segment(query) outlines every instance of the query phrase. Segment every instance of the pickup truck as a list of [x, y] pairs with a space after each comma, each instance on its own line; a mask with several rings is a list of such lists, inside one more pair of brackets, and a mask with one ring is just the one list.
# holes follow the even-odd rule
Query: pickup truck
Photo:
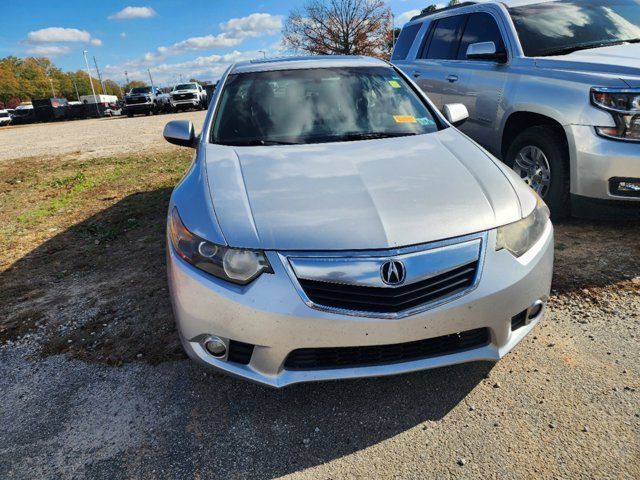
[[176, 85], [170, 94], [171, 98], [171, 108], [177, 111], [189, 108], [198, 108], [203, 109], [207, 107], [207, 96], [206, 92], [201, 85], [195, 82], [190, 82]]
[[633, 217], [640, 212], [640, 0], [587, 1], [563, 0], [491, 0], [480, 2], [468, 2], [416, 16], [403, 27], [392, 56], [392, 62], [417, 84], [439, 108], [452, 103], [465, 104], [470, 116], [461, 130], [511, 167], [545, 200], [556, 218], [571, 214], [585, 216], [632, 212]]
[[165, 109], [166, 105], [165, 106], [166, 99], [163, 99], [162, 95], [159, 89], [155, 87], [148, 86], [144, 87], [133, 87], [124, 99], [125, 103], [123, 111], [127, 116], [132, 117], [133, 115], [142, 113], [148, 115], [156, 113], [159, 113]]

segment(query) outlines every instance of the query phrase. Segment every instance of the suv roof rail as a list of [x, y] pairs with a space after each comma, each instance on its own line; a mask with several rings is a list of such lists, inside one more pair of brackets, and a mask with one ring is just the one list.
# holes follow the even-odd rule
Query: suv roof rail
[[421, 11], [421, 13], [411, 18], [410, 21], [412, 21], [432, 15], [446, 11], [459, 8], [477, 4], [477, 1], [467, 1], [458, 4], [449, 6], [431, 11], [426, 11], [425, 12], [426, 8]]

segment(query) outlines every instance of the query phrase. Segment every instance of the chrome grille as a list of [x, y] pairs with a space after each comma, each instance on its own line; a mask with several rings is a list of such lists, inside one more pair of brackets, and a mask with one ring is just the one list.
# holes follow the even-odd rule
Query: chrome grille
[[367, 287], [307, 280], [300, 279], [300, 284], [311, 301], [321, 305], [342, 309], [383, 313], [397, 313], [418, 306], [464, 291], [472, 285], [477, 272], [478, 261], [467, 264], [442, 274], [429, 278], [425, 280], [396, 288]]
[[[475, 288], [481, 276], [487, 235], [483, 233], [435, 243], [383, 251], [323, 252], [282, 252], [280, 257], [302, 299], [312, 308], [344, 314], [385, 318], [399, 318], [414, 314], [466, 294]], [[402, 281], [392, 282], [384, 277], [390, 263], [396, 264], [402, 277]]]

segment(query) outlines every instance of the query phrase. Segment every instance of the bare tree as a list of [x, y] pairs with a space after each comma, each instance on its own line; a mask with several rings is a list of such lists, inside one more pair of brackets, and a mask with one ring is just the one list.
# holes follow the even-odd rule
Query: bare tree
[[321, 54], [368, 55], [382, 57], [387, 57], [390, 52], [389, 43], [392, 33], [392, 15], [383, 0], [309, 0], [303, 7], [292, 11], [286, 21], [283, 31], [283, 44], [294, 50], [311, 54]]

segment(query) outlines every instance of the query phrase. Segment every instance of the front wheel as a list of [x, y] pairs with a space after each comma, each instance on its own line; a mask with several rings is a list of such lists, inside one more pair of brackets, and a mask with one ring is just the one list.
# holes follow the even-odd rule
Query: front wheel
[[535, 191], [540, 195], [550, 208], [553, 218], [557, 219], [567, 216], [570, 210], [569, 171], [568, 151], [563, 137], [555, 129], [545, 126], [535, 126], [527, 129], [518, 135], [508, 149], [505, 162], [510, 167]]

